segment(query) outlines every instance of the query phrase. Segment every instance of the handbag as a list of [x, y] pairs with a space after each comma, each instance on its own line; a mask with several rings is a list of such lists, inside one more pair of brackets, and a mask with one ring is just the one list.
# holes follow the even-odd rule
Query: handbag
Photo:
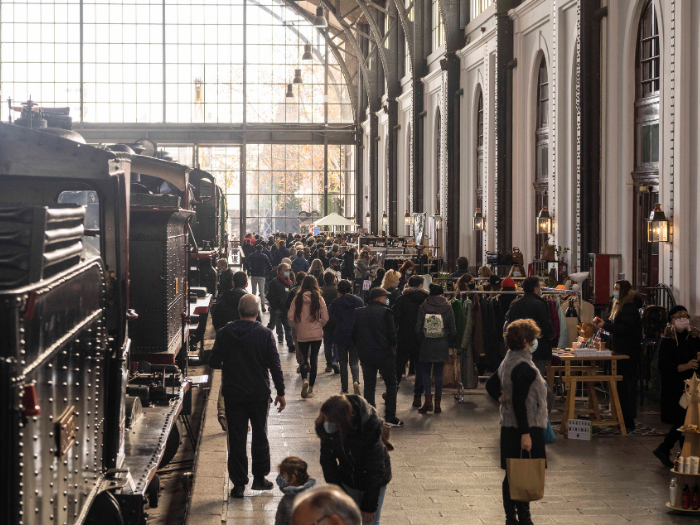
[[541, 500], [544, 496], [545, 478], [545, 469], [546, 461], [544, 458], [538, 459], [523, 459], [521, 450], [521, 458], [506, 458], [506, 468], [508, 481], [510, 489], [510, 496], [513, 501], [528, 502]]
[[520, 266], [524, 265], [524, 256], [523, 254], [518, 247], [513, 247], [511, 255], [512, 260], [513, 264], [522, 265]]
[[551, 424], [548, 420], [547, 425], [547, 426], [544, 430], [544, 440], [546, 445], [550, 445], [555, 443], [556, 441], [556, 437]]
[[541, 260], [545, 261], [552, 262], [556, 260], [556, 248], [552, 245], [544, 244], [541, 249]]

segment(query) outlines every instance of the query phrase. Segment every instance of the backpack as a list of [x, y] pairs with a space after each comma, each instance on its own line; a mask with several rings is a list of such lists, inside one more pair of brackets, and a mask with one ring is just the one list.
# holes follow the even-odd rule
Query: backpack
[[444, 337], [444, 329], [442, 315], [438, 314], [426, 314], [423, 332], [426, 338], [440, 338]]

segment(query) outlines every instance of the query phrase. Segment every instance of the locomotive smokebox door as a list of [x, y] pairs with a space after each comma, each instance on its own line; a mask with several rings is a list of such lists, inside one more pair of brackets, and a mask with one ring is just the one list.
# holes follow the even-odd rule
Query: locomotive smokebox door
[[64, 411], [55, 424], [56, 448], [56, 454], [59, 458], [65, 456], [75, 442], [75, 407], [71, 406]]

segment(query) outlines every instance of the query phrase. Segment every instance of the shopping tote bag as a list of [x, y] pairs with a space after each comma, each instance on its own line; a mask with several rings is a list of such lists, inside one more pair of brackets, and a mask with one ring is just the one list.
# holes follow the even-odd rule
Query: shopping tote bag
[[522, 449], [520, 458], [506, 458], [506, 464], [507, 476], [509, 484], [511, 499], [515, 501], [528, 502], [540, 500], [544, 497], [545, 477], [545, 459], [526, 459], [522, 458]]

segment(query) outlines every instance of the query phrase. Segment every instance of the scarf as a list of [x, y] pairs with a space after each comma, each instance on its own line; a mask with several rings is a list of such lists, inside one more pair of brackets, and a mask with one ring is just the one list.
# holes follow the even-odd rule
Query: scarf
[[289, 286], [291, 285], [291, 281], [289, 277], [280, 276], [279, 274], [278, 274], [277, 278], [283, 283], [287, 286]]

